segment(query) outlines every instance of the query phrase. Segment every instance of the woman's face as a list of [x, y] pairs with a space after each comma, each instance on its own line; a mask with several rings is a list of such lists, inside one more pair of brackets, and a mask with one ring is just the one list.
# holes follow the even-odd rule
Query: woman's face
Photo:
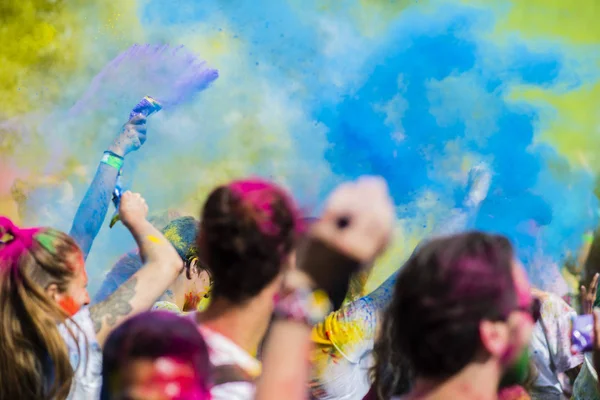
[[61, 293], [56, 293], [54, 297], [58, 304], [69, 316], [73, 316], [75, 314], [84, 306], [90, 303], [90, 297], [87, 289], [88, 279], [82, 254], [78, 251], [71, 254], [70, 257], [70, 264], [75, 272], [74, 276], [67, 285], [66, 290]]

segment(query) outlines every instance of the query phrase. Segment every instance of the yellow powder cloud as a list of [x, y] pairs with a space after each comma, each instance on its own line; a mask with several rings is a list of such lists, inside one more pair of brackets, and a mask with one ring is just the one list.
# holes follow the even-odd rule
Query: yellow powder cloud
[[0, 44], [0, 66], [0, 105], [0, 121], [53, 103], [61, 95], [60, 77], [75, 71], [79, 68], [78, 57], [80, 46], [79, 37], [81, 26], [69, 7], [77, 7], [83, 0], [71, 1], [68, 7], [65, 1], [50, 2], [43, 0], [3, 0], [0, 9]]

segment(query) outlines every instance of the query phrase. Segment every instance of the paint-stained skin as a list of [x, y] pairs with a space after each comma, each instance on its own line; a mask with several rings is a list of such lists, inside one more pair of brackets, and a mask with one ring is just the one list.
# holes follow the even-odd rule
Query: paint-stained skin
[[75, 300], [70, 296], [65, 296], [65, 297], [61, 299], [58, 301], [58, 305], [66, 312], [69, 317], [73, 316], [80, 310], [81, 306], [75, 302]]
[[106, 217], [113, 191], [115, 187], [118, 171], [114, 168], [106, 164], [101, 163], [98, 167], [96, 174], [87, 191], [75, 215], [70, 233], [81, 249], [86, 259], [92, 247], [94, 240], [98, 234]]
[[161, 240], [157, 237], [153, 235], [149, 235], [148, 234], [147, 239], [153, 243], [157, 244], [161, 244]]

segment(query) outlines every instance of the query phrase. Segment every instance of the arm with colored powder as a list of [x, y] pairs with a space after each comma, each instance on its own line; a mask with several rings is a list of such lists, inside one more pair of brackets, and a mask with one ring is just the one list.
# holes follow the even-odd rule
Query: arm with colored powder
[[139, 149], [146, 139], [146, 118], [138, 113], [125, 124], [120, 134], [109, 147], [98, 168], [96, 174], [79, 207], [74, 218], [70, 233], [81, 249], [86, 260], [93, 243], [105, 219], [122, 162], [124, 157], [131, 152]]
[[[491, 177], [487, 165], [481, 164], [471, 168], [469, 175], [469, 182], [467, 188], [467, 193], [461, 207], [451, 210], [450, 216], [436, 227], [432, 236], [436, 236], [444, 234], [452, 234], [460, 231], [466, 228], [471, 220], [475, 217], [481, 203], [485, 198], [489, 189]], [[396, 271], [374, 291], [360, 299], [360, 307], [355, 305], [348, 308], [345, 313], [346, 319], [350, 318], [358, 321], [362, 320], [362, 312], [358, 313], [357, 318], [351, 318], [352, 313], [351, 310], [358, 311], [365, 307], [370, 308], [366, 312], [371, 316], [386, 307], [393, 294], [393, 290], [398, 272]], [[375, 328], [367, 330], [374, 333]], [[375, 319], [368, 321], [375, 322]]]
[[491, 174], [487, 165], [482, 163], [474, 167], [469, 171], [469, 175], [465, 198], [460, 206], [451, 210], [450, 216], [439, 223], [431, 236], [451, 235], [465, 229], [472, 221], [479, 210], [480, 204], [487, 196], [491, 182]]
[[[432, 237], [453, 234], [465, 229], [472, 221], [475, 217], [479, 209], [481, 203], [487, 195], [490, 186], [491, 176], [489, 169], [485, 164], [478, 164], [469, 171], [469, 176], [466, 191], [466, 195], [461, 205], [451, 210], [449, 216], [436, 225], [431, 235]], [[382, 309], [390, 298], [392, 289], [395, 282], [396, 271], [378, 288], [373, 292], [365, 297], [363, 291], [370, 274], [370, 269], [354, 275], [350, 283], [350, 289], [347, 298], [348, 303], [363, 297], [373, 304], [376, 310]]]
[[[344, 305], [338, 310], [332, 313], [322, 322], [314, 327], [311, 336], [314, 347], [312, 352], [313, 374], [310, 386], [313, 393], [318, 393], [323, 390], [335, 390], [338, 397], [355, 396], [360, 389], [356, 384], [356, 376], [353, 381], [341, 379], [333, 380], [330, 369], [332, 364], [343, 362], [358, 365], [361, 359], [372, 350], [377, 334], [379, 315], [392, 298], [398, 270], [396, 271], [374, 291], [367, 295]], [[476, 213], [482, 200], [486, 197], [490, 182], [490, 174], [485, 166], [477, 166], [470, 171], [467, 193], [461, 207], [452, 210], [450, 217], [443, 221], [434, 232], [434, 236], [442, 234], [450, 234], [465, 228]]]
[[90, 307], [89, 311], [93, 323], [97, 341], [102, 346], [110, 333], [123, 322], [135, 314], [149, 310], [155, 302], [177, 278], [183, 269], [183, 262], [175, 249], [161, 233], [146, 218], [148, 207], [140, 195], [127, 192], [121, 198], [120, 210], [121, 220], [133, 235], [140, 249], [140, 255], [145, 264], [137, 272], [104, 301]]

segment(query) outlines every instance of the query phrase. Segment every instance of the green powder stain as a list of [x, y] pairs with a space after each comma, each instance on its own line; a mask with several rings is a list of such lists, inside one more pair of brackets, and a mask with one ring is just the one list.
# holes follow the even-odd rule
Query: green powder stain
[[35, 234], [35, 238], [39, 244], [49, 252], [53, 254], [55, 254], [56, 253], [55, 238], [51, 235], [45, 232]]

